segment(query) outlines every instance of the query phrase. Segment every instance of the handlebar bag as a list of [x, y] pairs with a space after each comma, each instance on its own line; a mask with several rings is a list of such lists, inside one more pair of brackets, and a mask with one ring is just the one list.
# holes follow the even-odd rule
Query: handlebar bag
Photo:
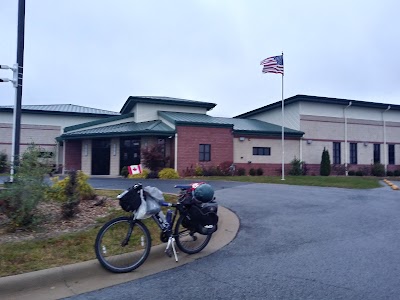
[[142, 187], [140, 184], [136, 184], [125, 191], [116, 197], [119, 199], [119, 203], [122, 209], [128, 212], [132, 212], [138, 209], [140, 206], [142, 202], [141, 193]]

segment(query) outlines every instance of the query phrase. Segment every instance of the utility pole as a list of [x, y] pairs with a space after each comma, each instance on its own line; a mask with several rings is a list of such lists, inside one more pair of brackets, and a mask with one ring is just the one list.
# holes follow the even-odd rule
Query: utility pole
[[0, 82], [12, 82], [16, 90], [15, 95], [15, 103], [13, 113], [13, 127], [12, 148], [11, 159], [10, 182], [13, 182], [15, 167], [19, 164], [20, 146], [21, 118], [22, 89], [23, 81], [23, 73], [24, 51], [24, 42], [25, 20], [25, 0], [19, 0], [18, 5], [18, 20], [17, 43], [17, 60], [16, 64], [12, 67], [5, 65], [1, 65], [0, 69], [11, 69], [13, 72], [13, 79], [4, 78], [0, 78]]

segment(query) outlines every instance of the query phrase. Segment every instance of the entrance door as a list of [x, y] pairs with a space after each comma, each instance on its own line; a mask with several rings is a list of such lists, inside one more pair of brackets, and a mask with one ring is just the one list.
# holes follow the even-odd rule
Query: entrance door
[[93, 140], [92, 141], [92, 175], [109, 175], [110, 173], [110, 140], [108, 139], [95, 139]]
[[140, 139], [124, 138], [122, 140], [121, 138], [120, 151], [120, 166], [121, 168], [125, 166], [136, 165], [140, 164]]

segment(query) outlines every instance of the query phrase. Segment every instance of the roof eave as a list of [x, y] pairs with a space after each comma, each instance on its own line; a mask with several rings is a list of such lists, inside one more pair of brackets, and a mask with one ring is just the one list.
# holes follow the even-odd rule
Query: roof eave
[[[259, 131], [241, 130], [234, 130], [233, 133], [235, 135], [241, 135], [239, 134], [246, 135], [253, 135], [266, 136], [278, 136], [280, 137], [282, 135], [281, 132], [273, 131]], [[302, 137], [304, 134], [304, 132], [299, 132], [284, 132], [284, 136], [287, 137]]]
[[123, 115], [107, 117], [106, 119], [96, 120], [80, 124], [69, 126], [64, 128], [64, 132], [67, 132], [88, 127], [102, 124], [114, 121], [121, 120], [134, 116], [134, 113], [129, 113], [127, 114], [123, 114]]
[[120, 113], [125, 113], [131, 111], [133, 107], [134, 107], [136, 103], [145, 103], [160, 104], [175, 105], [179, 106], [200, 107], [205, 108], [209, 111], [217, 105], [214, 103], [195, 101], [197, 102], [185, 102], [183, 98], [182, 101], [176, 100], [171, 100], [161, 99], [151, 98], [141, 97], [129, 96], [120, 111]]
[[153, 135], [162, 136], [169, 136], [176, 133], [174, 132], [176, 131], [149, 131], [143, 130], [145, 131], [123, 132], [117, 132], [103, 133], [81, 134], [76, 134], [62, 135], [56, 138], [57, 141], [76, 139], [87, 139], [105, 137], [112, 137], [133, 136], [155, 136]]

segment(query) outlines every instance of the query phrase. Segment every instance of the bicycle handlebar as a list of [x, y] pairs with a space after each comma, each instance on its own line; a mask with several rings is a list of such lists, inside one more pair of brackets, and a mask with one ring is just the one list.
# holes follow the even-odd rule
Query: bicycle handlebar
[[181, 184], [183, 185], [176, 185], [173, 187], [181, 189], [182, 190], [188, 190], [192, 188], [192, 185], [185, 185]]
[[169, 207], [176, 207], [177, 205], [178, 204], [167, 202], [160, 202], [161, 207], [162, 206]]

